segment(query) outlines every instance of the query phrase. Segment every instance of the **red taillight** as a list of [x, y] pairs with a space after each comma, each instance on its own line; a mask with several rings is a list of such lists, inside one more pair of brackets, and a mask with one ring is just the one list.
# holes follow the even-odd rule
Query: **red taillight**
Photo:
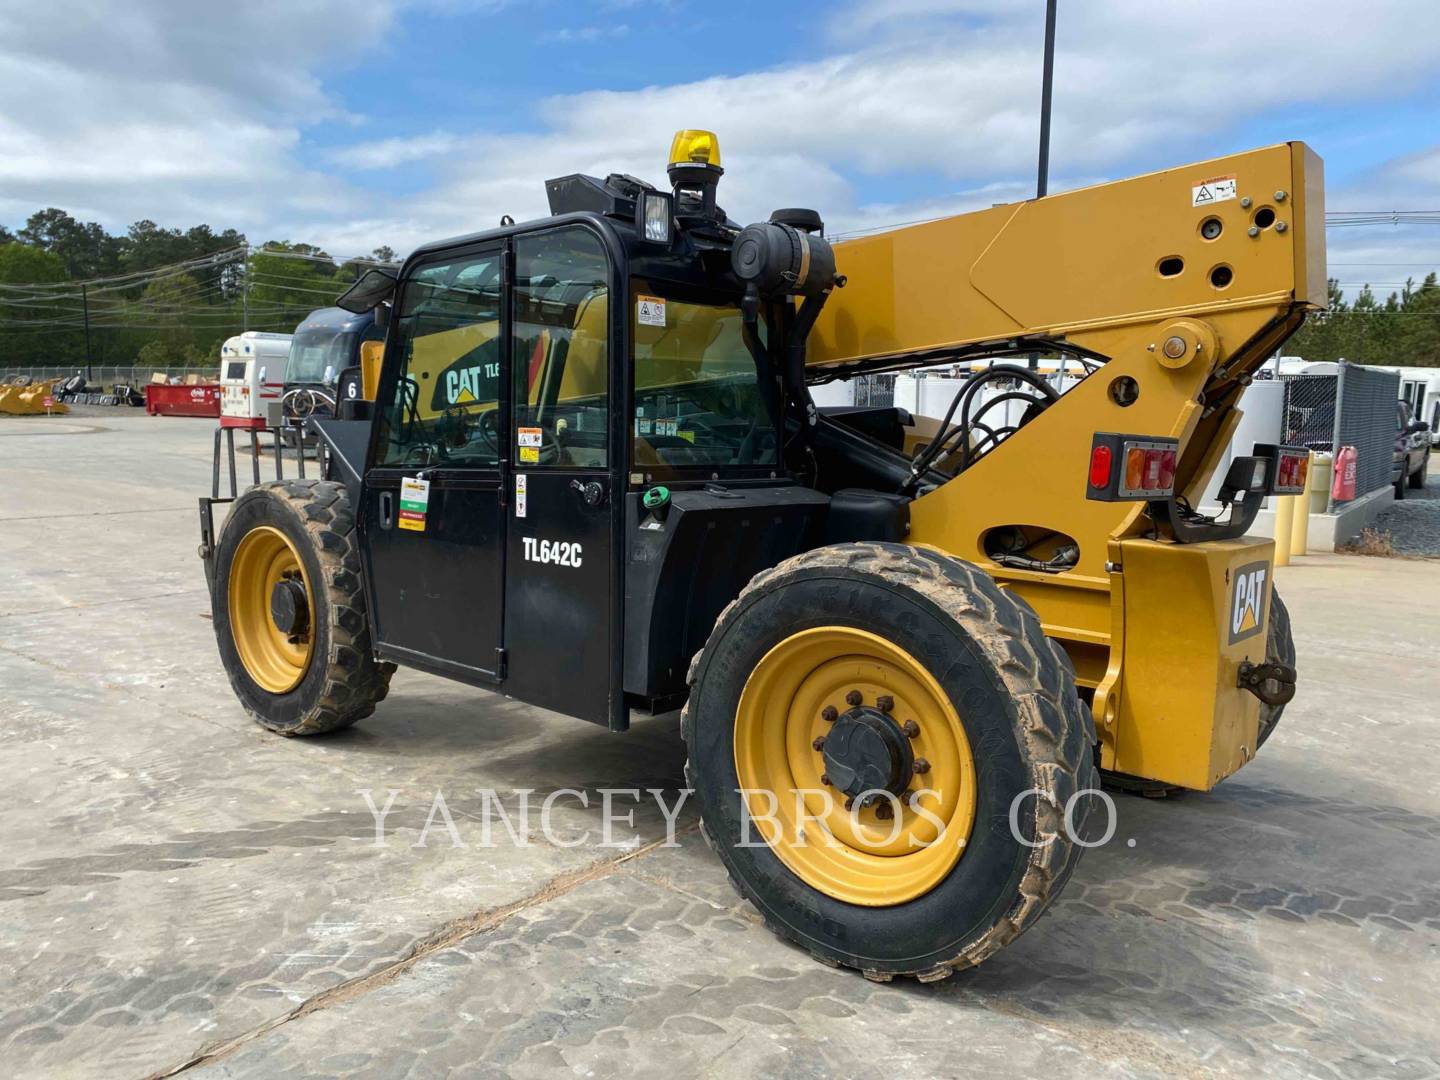
[[1118, 494], [1132, 498], [1157, 498], [1172, 495], [1178, 451], [1173, 446], [1156, 445], [1152, 442], [1127, 442], [1123, 443], [1125, 468]]
[[1145, 453], [1144, 486], [1146, 490], [1156, 490], [1161, 487], [1160, 478], [1163, 450], [1149, 449]]
[[1157, 479], [1159, 488], [1168, 492], [1173, 493], [1178, 455], [1176, 450], [1163, 450], [1158, 452], [1161, 460]]
[[1143, 501], [1170, 497], [1174, 494], [1179, 449], [1177, 440], [1160, 436], [1151, 437], [1097, 432], [1092, 438], [1087, 499], [1106, 501]]
[[1274, 485], [1275, 493], [1286, 494], [1303, 492], [1308, 472], [1309, 453], [1300, 454], [1282, 451], [1279, 455], [1276, 467], [1276, 475]]
[[1089, 483], [1092, 488], [1104, 488], [1108, 486], [1110, 478], [1112, 462], [1112, 453], [1110, 447], [1105, 445], [1098, 445], [1093, 448], [1089, 472]]

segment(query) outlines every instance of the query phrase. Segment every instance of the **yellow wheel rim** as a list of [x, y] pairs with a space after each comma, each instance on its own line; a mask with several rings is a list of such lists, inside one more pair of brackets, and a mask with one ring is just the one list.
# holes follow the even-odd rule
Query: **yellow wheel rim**
[[[926, 668], [904, 649], [867, 631], [833, 625], [807, 630], [785, 639], [768, 652], [749, 677], [740, 697], [733, 736], [737, 776], [753, 821], [752, 842], [766, 842], [787, 867], [810, 886], [838, 900], [864, 906], [892, 906], [923, 896], [948, 876], [960, 859], [975, 820], [976, 772], [968, 738], [952, 702]], [[845, 809], [845, 795], [821, 780], [828, 779], [822, 741], [836, 728], [829, 716], [844, 717], [859, 701], [877, 721], [881, 712], [903, 732], [906, 721], [914, 721], [908, 743], [919, 768], [907, 790], [924, 794]]]
[[[274, 694], [286, 693], [299, 684], [309, 668], [313, 647], [314, 608], [311, 587], [296, 547], [280, 530], [270, 526], [260, 526], [247, 533], [238, 544], [231, 565], [228, 592], [228, 610], [231, 630], [238, 654], [248, 674], [262, 689]], [[271, 598], [276, 586], [285, 581], [298, 581], [304, 590], [306, 612], [305, 633], [288, 633], [277, 625], [271, 613]]]

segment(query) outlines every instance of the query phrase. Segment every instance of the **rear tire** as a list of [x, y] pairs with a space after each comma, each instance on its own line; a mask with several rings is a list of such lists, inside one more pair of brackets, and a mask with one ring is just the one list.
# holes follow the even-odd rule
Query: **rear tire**
[[[1294, 668], [1296, 661], [1296, 655], [1289, 613], [1278, 592], [1272, 589], [1270, 615], [1267, 627], [1266, 662], [1279, 662]], [[1272, 706], [1262, 703], [1260, 710], [1260, 723], [1256, 746], [1257, 750], [1264, 745], [1276, 728], [1285, 709], [1285, 704]]]
[[[345, 490], [340, 484], [310, 479], [271, 482], [249, 489], [234, 504], [217, 544], [212, 610], [219, 651], [230, 682], [246, 711], [261, 725], [283, 735], [311, 735], [342, 729], [371, 714], [386, 694], [394, 665], [374, 661], [351, 510]], [[276, 584], [263, 571], [282, 562], [290, 568], [279, 576], [303, 575], [304, 595], [308, 600], [307, 632], [279, 645], [268, 644], [276, 635], [262, 594]]]
[[[755, 578], [721, 616], [705, 647], [690, 667], [691, 694], [681, 721], [689, 755], [686, 775], [699, 803], [704, 835], [724, 863], [737, 890], [755, 905], [772, 931], [829, 964], [857, 968], [876, 980], [906, 974], [928, 981], [977, 964], [1027, 930], [1061, 890], [1075, 867], [1094, 795], [1075, 795], [1099, 785], [1093, 762], [1094, 727], [1059, 649], [1045, 638], [1035, 612], [971, 564], [898, 544], [865, 543], [833, 546], [802, 554]], [[896, 678], [893, 723], [918, 716], [921, 734], [909, 736], [919, 748], [948, 722], [961, 724], [975, 770], [956, 790], [974, 800], [966, 841], [933, 883], [895, 892], [910, 898], [891, 903], [886, 880], [866, 877], [875, 860], [846, 848], [850, 880], [838, 888], [832, 878], [793, 869], [800, 843], [762, 843], [741, 795], [741, 773], [781, 737], [774, 729], [777, 715], [794, 754], [772, 754], [781, 775], [803, 776], [811, 730], [838, 732], [841, 725], [813, 708], [820, 699], [799, 693], [837, 670], [845, 672], [836, 686], [867, 685], [853, 700], [887, 712], [876, 692], [886, 690], [877, 662], [842, 645], [853, 638], [914, 664], [915, 679]], [[813, 669], [798, 661], [772, 687], [798, 688], [793, 698], [767, 692], [759, 741], [743, 742], [756, 722], [746, 701], [751, 682], [798, 639], [827, 641], [832, 633], [843, 644]], [[929, 713], [901, 705], [922, 682], [943, 694]], [[809, 786], [773, 789], [783, 805]], [[928, 850], [879, 860], [896, 864], [930, 856]], [[945, 787], [938, 758], [929, 784]], [[840, 899], [850, 885], [864, 902]], [[1063, 816], [1073, 796], [1072, 831]], [[913, 826], [910, 810], [900, 810], [907, 830]], [[1015, 805], [1018, 833], [1009, 825]], [[804, 704], [787, 713], [788, 700]]]
[[1420, 469], [1410, 475], [1408, 479], [1408, 486], [1412, 489], [1419, 490], [1425, 487], [1428, 471], [1429, 453], [1427, 452], [1424, 458]]

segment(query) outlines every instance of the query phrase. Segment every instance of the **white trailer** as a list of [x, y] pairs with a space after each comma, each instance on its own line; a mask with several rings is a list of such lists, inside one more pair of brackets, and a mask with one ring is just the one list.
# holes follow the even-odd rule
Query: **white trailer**
[[251, 331], [228, 338], [222, 346], [220, 369], [221, 399], [221, 427], [263, 430], [267, 425], [267, 407], [270, 402], [278, 402], [283, 391], [286, 366], [293, 335]]

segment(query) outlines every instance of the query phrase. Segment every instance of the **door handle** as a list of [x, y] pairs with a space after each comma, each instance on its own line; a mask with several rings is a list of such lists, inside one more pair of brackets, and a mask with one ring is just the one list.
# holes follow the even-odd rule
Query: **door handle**
[[387, 491], [379, 493], [379, 515], [382, 528], [391, 528], [393, 523], [393, 494]]
[[571, 489], [579, 493], [586, 505], [593, 508], [602, 505], [605, 499], [605, 490], [603, 485], [597, 481], [582, 481], [578, 479], [573, 479], [570, 485]]

